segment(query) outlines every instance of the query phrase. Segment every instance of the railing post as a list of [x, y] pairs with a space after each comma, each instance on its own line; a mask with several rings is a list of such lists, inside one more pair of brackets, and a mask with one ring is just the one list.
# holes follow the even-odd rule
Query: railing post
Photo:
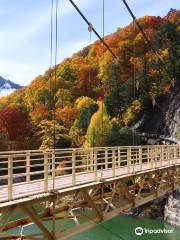
[[93, 160], [94, 162], [93, 155], [93, 151], [91, 149], [89, 155], [90, 153], [90, 171], [94, 172], [93, 171]]
[[8, 199], [9, 201], [12, 200], [13, 196], [13, 192], [12, 194], [13, 188], [13, 156], [11, 155], [9, 156], [8, 157]]
[[109, 149], [105, 148], [105, 169], [108, 169], [108, 150]]
[[149, 164], [151, 160], [150, 159], [150, 150], [148, 145], [147, 150], [147, 163]]
[[86, 154], [86, 164], [85, 171], [88, 172], [89, 172], [90, 168], [90, 161], [88, 151]]
[[97, 167], [97, 150], [94, 150], [94, 176], [96, 182], [98, 180]]
[[176, 147], [172, 148], [174, 149], [174, 153], [173, 164], [177, 163], [176, 162], [177, 156], [176, 150]]
[[118, 167], [120, 167], [120, 147], [118, 147]]
[[157, 146], [153, 147], [153, 155], [154, 155], [153, 159], [154, 165], [153, 163], [153, 168], [156, 168], [157, 164], [157, 147], [155, 147]]
[[171, 149], [172, 148], [168, 147], [168, 165], [170, 165], [170, 161], [171, 153]]
[[90, 155], [88, 151], [87, 152], [86, 154], [87, 158], [87, 171], [88, 173], [91, 169], [90, 170], [91, 164]]
[[177, 147], [175, 145], [175, 163], [173, 164], [177, 164], [178, 154]]
[[44, 191], [47, 192], [48, 190], [48, 164], [49, 166], [48, 161], [48, 154], [46, 151], [44, 154]]
[[128, 169], [128, 173], [130, 173], [131, 167], [131, 147], [128, 147], [127, 150], [127, 163]]
[[72, 184], [73, 186], [76, 185], [76, 154], [74, 149], [72, 152]]
[[30, 151], [27, 151], [26, 154], [26, 182], [30, 182]]
[[55, 190], [55, 182], [56, 168], [55, 159], [56, 161], [55, 156], [55, 149], [53, 149], [52, 154], [52, 190]]
[[149, 151], [151, 162], [151, 169], [153, 169], [153, 165], [154, 157], [154, 152], [152, 146], [149, 150], [151, 151]]
[[139, 159], [140, 171], [142, 170], [142, 147], [140, 145], [139, 150]]
[[115, 149], [113, 149], [112, 152], [112, 176], [115, 177], [116, 161], [116, 156]]
[[164, 146], [161, 146], [161, 159], [160, 162], [161, 160], [160, 165], [161, 166], [165, 165], [164, 164]]
[[52, 155], [52, 179], [56, 178], [55, 177], [55, 150], [53, 150]]
[[174, 148], [173, 146], [171, 149], [171, 164], [174, 164], [175, 153]]
[[154, 167], [156, 168], [157, 167], [158, 159], [158, 147], [156, 145], [155, 149], [154, 160]]

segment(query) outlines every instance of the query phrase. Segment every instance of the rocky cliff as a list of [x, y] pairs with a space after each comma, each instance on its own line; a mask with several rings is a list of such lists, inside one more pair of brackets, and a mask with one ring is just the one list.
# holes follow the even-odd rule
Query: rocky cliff
[[152, 142], [154, 138], [154, 143], [158, 141], [168, 141], [174, 143], [180, 143], [180, 91], [179, 87], [175, 87], [172, 92], [165, 96], [165, 97], [157, 99], [156, 104], [153, 108], [153, 106], [149, 106], [149, 108], [147, 112], [145, 110], [145, 112], [141, 119], [133, 125], [133, 129], [135, 129], [139, 134], [140, 135], [145, 137], [143, 138], [148, 138], [152, 140]]

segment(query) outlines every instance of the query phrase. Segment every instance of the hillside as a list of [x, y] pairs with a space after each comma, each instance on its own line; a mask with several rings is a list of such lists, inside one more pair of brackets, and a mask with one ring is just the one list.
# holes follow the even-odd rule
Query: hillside
[[17, 89], [19, 89], [23, 86], [19, 86], [21, 85], [15, 83], [0, 76], [0, 96], [5, 96], [11, 93]]
[[[164, 18], [152, 16], [146, 16], [140, 19], [139, 22], [154, 47], [165, 64], [164, 66], [157, 61], [150, 48], [145, 42], [142, 35], [136, 27], [131, 23], [126, 27], [118, 30], [114, 33], [105, 37], [105, 40], [118, 57], [119, 61], [115, 61], [105, 47], [98, 41], [85, 48], [64, 61], [57, 66], [57, 75], [55, 79], [55, 69], [49, 69], [42, 75], [33, 80], [31, 84], [24, 88], [17, 91], [9, 96], [0, 99], [0, 133], [1, 149], [22, 149], [43, 148], [52, 147], [54, 139], [54, 123], [53, 119], [55, 118], [55, 137], [56, 147], [66, 147], [120, 145], [126, 145], [144, 143], [142, 139], [135, 133], [131, 130], [132, 126], [145, 116], [150, 121], [151, 126], [143, 123], [136, 131], [148, 131], [152, 132], [154, 121], [158, 123], [158, 117], [162, 111], [161, 106], [165, 104], [166, 99], [170, 99], [170, 95], [179, 91], [180, 83], [180, 11], [171, 9], [168, 14]], [[163, 109], [162, 119], [165, 123], [166, 109]], [[153, 133], [161, 132], [161, 125]], [[164, 128], [168, 126], [163, 125]]]

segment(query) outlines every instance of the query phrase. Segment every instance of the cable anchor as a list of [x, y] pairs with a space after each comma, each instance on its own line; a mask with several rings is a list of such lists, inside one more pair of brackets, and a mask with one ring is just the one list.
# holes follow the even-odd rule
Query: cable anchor
[[90, 22], [88, 26], [88, 31], [91, 33], [93, 30], [93, 26]]

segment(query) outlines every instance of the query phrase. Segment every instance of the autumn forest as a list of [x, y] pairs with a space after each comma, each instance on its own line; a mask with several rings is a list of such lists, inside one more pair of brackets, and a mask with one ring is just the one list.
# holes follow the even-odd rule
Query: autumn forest
[[131, 22], [126, 28], [120, 28], [114, 33], [105, 37], [105, 40], [118, 58], [118, 60], [113, 58], [109, 52], [99, 40], [93, 43], [77, 53], [57, 65], [56, 69], [52, 68], [48, 69], [44, 74], [37, 77], [27, 86], [14, 92], [10, 95], [0, 98], [0, 150], [41, 149], [52, 148], [55, 144], [55, 148], [80, 147], [109, 146], [140, 144], [146, 144], [139, 135], [131, 127], [152, 109], [159, 107], [164, 98], [175, 89], [180, 89], [180, 11], [171, 9], [168, 14], [164, 18], [152, 16], [148, 16], [138, 19], [141, 26], [157, 52], [162, 62], [157, 59], [149, 46], [144, 39], [142, 34], [136, 26]]

